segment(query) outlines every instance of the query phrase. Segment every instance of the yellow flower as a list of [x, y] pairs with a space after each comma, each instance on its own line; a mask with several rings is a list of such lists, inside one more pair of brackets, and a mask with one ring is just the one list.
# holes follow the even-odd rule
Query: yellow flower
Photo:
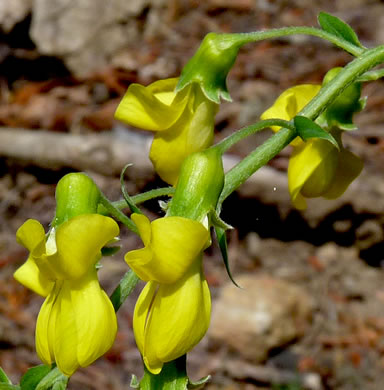
[[135, 306], [133, 325], [136, 342], [148, 370], [154, 374], [159, 374], [164, 363], [174, 360], [188, 352], [200, 341], [207, 331], [210, 322], [211, 302], [209, 288], [202, 272], [202, 255], [199, 255], [181, 279], [172, 284], [161, 284], [151, 281], [144, 288]]
[[289, 161], [288, 172], [288, 184], [291, 197], [294, 206], [299, 209], [306, 209], [306, 204], [305, 197], [309, 198], [321, 196], [328, 199], [334, 199], [342, 195], [351, 183], [360, 173], [363, 167], [363, 162], [356, 155], [342, 147], [340, 151], [332, 144], [326, 140], [317, 138], [308, 141], [294, 148], [292, 155]]
[[206, 148], [212, 144], [213, 136], [214, 118], [218, 108], [217, 104], [207, 99], [199, 86], [195, 83], [189, 85], [177, 94], [175, 90], [178, 78], [155, 81], [147, 87], [137, 84], [131, 84], [117, 109], [115, 115], [116, 119], [139, 128], [155, 132], [155, 134], [150, 153], [150, 158], [157, 172], [163, 180], [174, 186], [177, 181], [181, 164], [188, 155]]
[[[356, 156], [343, 147], [340, 140], [340, 151], [328, 141], [323, 139], [315, 138], [305, 142], [297, 136], [291, 144], [294, 148], [289, 161], [288, 172], [288, 184], [292, 202], [297, 209], [306, 209], [306, 203], [305, 198], [309, 198], [322, 196], [328, 199], [334, 199], [343, 194], [350, 184], [360, 173], [363, 167], [362, 161]], [[274, 118], [289, 120], [296, 116], [319, 91], [322, 86], [318, 85], [303, 84], [289, 88], [280, 95], [272, 106], [261, 115], [262, 120]], [[273, 130], [278, 131], [280, 127], [274, 126]]]
[[28, 260], [15, 273], [15, 278], [23, 284], [40, 294], [47, 297], [40, 311], [36, 328], [36, 349], [41, 360], [46, 364], [56, 363], [62, 373], [69, 376], [79, 367], [87, 366], [103, 354], [112, 346], [117, 330], [116, 316], [111, 302], [99, 285], [95, 265], [101, 256], [101, 248], [119, 233], [118, 225], [110, 218], [95, 214], [87, 214], [74, 217], [58, 226], [56, 231], [52, 230], [46, 242], [43, 226], [36, 220], [28, 220], [17, 231], [17, 241], [31, 252]]
[[141, 249], [130, 251], [125, 255], [125, 259], [128, 264], [143, 281], [153, 281], [165, 284], [174, 283], [181, 278], [205, 247], [209, 239], [209, 232], [200, 222], [181, 217], [163, 217], [150, 222], [146, 216], [138, 214], [133, 214], [132, 219], [136, 224], [145, 247]]

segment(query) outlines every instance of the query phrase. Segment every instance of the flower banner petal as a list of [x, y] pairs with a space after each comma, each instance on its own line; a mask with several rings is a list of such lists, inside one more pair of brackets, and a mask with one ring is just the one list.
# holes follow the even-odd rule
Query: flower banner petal
[[[294, 118], [308, 103], [311, 100], [315, 97], [321, 88], [321, 85], [313, 84], [302, 84], [287, 89], [278, 97], [272, 106], [261, 115], [261, 119], [264, 120], [276, 118], [277, 119], [290, 120]], [[302, 142], [300, 138], [297, 137], [290, 143], [294, 146], [299, 146]], [[280, 127], [278, 126], [273, 126], [271, 127], [274, 132], [279, 131]]]
[[73, 218], [62, 224], [57, 228], [56, 235], [57, 254], [49, 256], [49, 260], [62, 279], [75, 279], [80, 278], [85, 275], [98, 260], [101, 248], [108, 242], [119, 234], [119, 228], [116, 222], [111, 218], [95, 214], [85, 214]]
[[174, 92], [178, 79], [173, 79], [159, 80], [147, 87], [137, 84], [131, 84], [119, 105], [115, 114], [115, 118], [123, 122], [142, 129], [154, 131], [161, 131], [167, 129], [177, 121], [183, 112], [187, 101], [187, 90], [182, 94], [178, 94], [180, 98], [176, 99], [176, 93]]
[[161, 283], [173, 283], [183, 275], [204, 247], [209, 238], [209, 232], [200, 222], [180, 217], [164, 217], [156, 220], [151, 223], [152, 232], [150, 245], [142, 249], [131, 251], [125, 255], [125, 259], [128, 264], [143, 280], [148, 281], [152, 280]]

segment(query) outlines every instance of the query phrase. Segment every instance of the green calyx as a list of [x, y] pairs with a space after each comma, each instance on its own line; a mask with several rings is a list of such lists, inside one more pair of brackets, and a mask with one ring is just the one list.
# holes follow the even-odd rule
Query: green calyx
[[243, 43], [236, 39], [233, 34], [224, 34], [208, 33], [203, 40], [200, 46], [195, 54], [184, 67], [181, 74], [176, 90], [179, 91], [188, 85], [194, 82], [198, 83], [208, 99], [218, 104], [220, 103], [220, 98], [231, 102], [231, 98], [226, 85], [226, 78], [236, 59], [239, 49]]
[[208, 149], [204, 151], [195, 153], [187, 157], [183, 163], [173, 199], [168, 210], [168, 216], [179, 216], [201, 221], [210, 211], [215, 209], [224, 184], [224, 175], [221, 154], [217, 149]]
[[[361, 97], [361, 82], [355, 82], [344, 90], [324, 112], [320, 115], [316, 121], [320, 126], [328, 128], [336, 127], [342, 130], [356, 130], [357, 128], [353, 121], [353, 115], [363, 109], [365, 105], [365, 99]], [[323, 80], [323, 85], [328, 83], [344, 68], [336, 67], [327, 72]]]
[[79, 215], [97, 213], [97, 210], [100, 197], [100, 191], [92, 179], [83, 173], [71, 173], [64, 176], [58, 183], [56, 189], [56, 213], [52, 225], [56, 227], [69, 219]]

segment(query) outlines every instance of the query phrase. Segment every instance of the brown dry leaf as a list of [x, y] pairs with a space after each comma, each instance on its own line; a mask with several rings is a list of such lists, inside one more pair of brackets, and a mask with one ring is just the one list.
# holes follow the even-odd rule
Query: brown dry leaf
[[35, 96], [36, 94], [40, 94], [48, 91], [57, 85], [58, 85], [59, 81], [55, 79], [41, 82], [28, 82], [24, 84], [14, 92], [12, 102], [17, 104], [21, 104], [21, 105], [25, 104], [29, 101], [31, 97]]

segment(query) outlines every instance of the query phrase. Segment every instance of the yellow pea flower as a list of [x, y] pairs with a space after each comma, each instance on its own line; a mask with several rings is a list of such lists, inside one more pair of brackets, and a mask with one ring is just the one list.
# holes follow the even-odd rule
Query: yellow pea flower
[[[296, 137], [291, 144], [294, 148], [289, 161], [288, 172], [288, 186], [292, 201], [295, 207], [299, 209], [306, 209], [306, 203], [305, 198], [322, 197], [333, 200], [343, 194], [350, 184], [360, 173], [363, 167], [362, 161], [355, 155], [344, 148], [341, 143], [341, 138], [338, 134], [340, 141], [340, 150], [326, 140], [317, 138], [304, 142], [300, 137]], [[305, 84], [289, 88], [280, 95], [272, 106], [261, 115], [262, 120], [274, 118], [289, 120], [296, 116], [319, 91], [322, 86], [318, 85]], [[274, 126], [273, 130], [278, 131], [280, 127]]]
[[188, 352], [200, 341], [207, 331], [210, 321], [211, 303], [210, 292], [202, 271], [202, 255], [199, 255], [192, 264], [183, 277], [173, 284], [162, 284], [152, 281], [145, 286], [135, 306], [133, 325], [136, 342], [148, 370], [154, 374], [159, 374], [164, 363], [174, 360]]
[[17, 241], [31, 252], [28, 259], [14, 274], [17, 280], [46, 298], [38, 317], [36, 328], [36, 349], [41, 360], [46, 364], [56, 363], [62, 373], [69, 376], [79, 367], [87, 366], [103, 354], [112, 346], [117, 330], [117, 320], [112, 304], [98, 282], [95, 265], [101, 256], [101, 248], [119, 233], [118, 225], [110, 218], [95, 214], [86, 214], [72, 218], [58, 226], [56, 230], [51, 232], [47, 240], [42, 226], [37, 220], [28, 220], [17, 231]]
[[163, 217], [150, 222], [146, 216], [138, 214], [133, 214], [132, 219], [136, 224], [145, 247], [141, 249], [131, 251], [126, 254], [125, 259], [128, 264], [143, 281], [153, 281], [165, 284], [175, 283], [187, 270], [206, 246], [210, 236], [208, 231], [200, 222], [186, 218], [176, 216], [174, 217]]
[[137, 84], [131, 84], [117, 109], [115, 115], [116, 119], [136, 127], [155, 132], [154, 138], [149, 156], [157, 172], [162, 179], [172, 185], [176, 184], [182, 162], [188, 155], [207, 148], [212, 144], [213, 138], [214, 119], [218, 106], [206, 97], [197, 83], [189, 85], [176, 94], [175, 90], [178, 80], [177, 78], [156, 81], [147, 87]]
[[334, 199], [342, 195], [351, 183], [360, 173], [363, 167], [363, 163], [359, 157], [342, 147], [340, 151], [331, 143], [323, 139], [316, 138], [308, 141], [294, 148], [292, 155], [289, 161], [288, 172], [288, 184], [291, 197], [294, 206], [299, 209], [306, 209], [306, 203], [305, 198], [319, 197], [321, 196], [328, 199]]

